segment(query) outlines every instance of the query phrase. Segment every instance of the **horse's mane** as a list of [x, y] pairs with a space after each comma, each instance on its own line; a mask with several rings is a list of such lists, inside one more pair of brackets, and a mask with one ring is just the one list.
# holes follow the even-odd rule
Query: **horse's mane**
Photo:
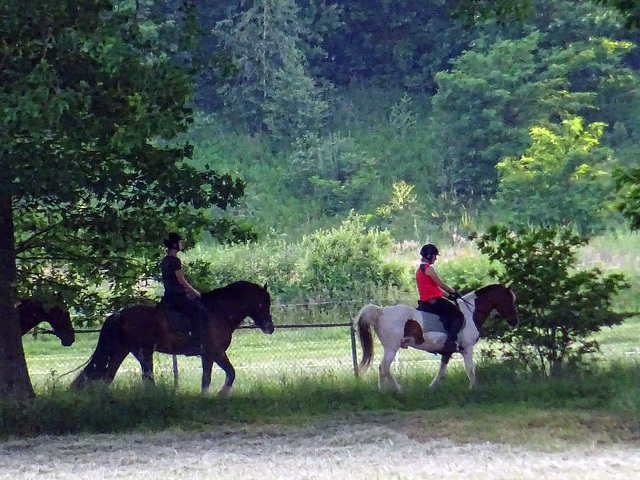
[[506, 288], [503, 285], [499, 284], [490, 284], [479, 289], [475, 292], [477, 296], [493, 292], [495, 290], [502, 289]]

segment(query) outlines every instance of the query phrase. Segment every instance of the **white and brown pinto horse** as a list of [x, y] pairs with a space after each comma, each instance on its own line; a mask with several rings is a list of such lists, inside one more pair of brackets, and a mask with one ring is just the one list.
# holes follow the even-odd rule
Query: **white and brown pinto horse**
[[[390, 373], [390, 367], [397, 352], [401, 348], [411, 347], [417, 349], [437, 353], [442, 348], [447, 336], [445, 332], [424, 332], [422, 328], [422, 312], [410, 306], [399, 304], [385, 307], [367, 305], [361, 309], [353, 323], [358, 332], [363, 352], [360, 366], [362, 373], [370, 366], [373, 356], [373, 340], [370, 327], [374, 329], [384, 349], [383, 358], [379, 367], [379, 385], [382, 389], [387, 383], [397, 390], [401, 390], [400, 386]], [[457, 300], [458, 306], [464, 314], [465, 321], [457, 340], [471, 388], [475, 385], [476, 380], [473, 359], [473, 348], [479, 338], [479, 328], [493, 310], [506, 319], [512, 327], [517, 325], [518, 319], [515, 303], [515, 295], [511, 288], [498, 284], [492, 284], [470, 293]], [[430, 385], [435, 386], [442, 378], [452, 354], [442, 354], [440, 369]]]

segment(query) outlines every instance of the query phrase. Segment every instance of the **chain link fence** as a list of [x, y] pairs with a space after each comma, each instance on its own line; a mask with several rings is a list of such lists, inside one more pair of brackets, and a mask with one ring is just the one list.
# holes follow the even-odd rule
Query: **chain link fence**
[[[323, 302], [314, 304], [274, 305], [272, 309], [276, 328], [273, 334], [267, 335], [245, 323], [236, 331], [227, 353], [236, 371], [234, 390], [249, 390], [258, 384], [273, 383], [284, 385], [302, 378], [352, 376], [357, 373], [357, 360], [361, 355], [360, 346], [351, 327], [351, 321], [365, 302]], [[32, 381], [36, 389], [66, 387], [79, 373], [93, 352], [98, 340], [98, 330], [80, 331], [76, 334], [76, 342], [70, 347], [62, 347], [56, 337], [40, 335], [36, 338], [25, 336], [25, 352]], [[156, 382], [174, 386], [183, 390], [200, 390], [202, 370], [199, 357], [176, 356], [154, 353], [154, 374]], [[398, 351], [395, 368], [399, 371], [416, 368], [427, 369], [435, 373], [439, 364], [438, 357], [410, 349]], [[113, 383], [122, 384], [140, 382], [140, 364], [129, 354], [120, 368]], [[224, 373], [215, 363], [212, 372], [211, 392], [215, 392], [224, 383]], [[376, 338], [373, 370], [377, 376], [377, 363], [381, 359], [382, 349]]]

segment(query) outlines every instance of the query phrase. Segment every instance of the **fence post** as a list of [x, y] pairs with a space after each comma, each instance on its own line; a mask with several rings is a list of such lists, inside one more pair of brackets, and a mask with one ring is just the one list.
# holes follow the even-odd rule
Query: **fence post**
[[355, 329], [353, 324], [352, 324], [350, 329], [351, 337], [352, 358], [353, 364], [354, 374], [356, 378], [359, 377], [358, 365], [357, 358], [356, 341], [355, 334]]
[[173, 354], [172, 357], [173, 368], [174, 384], [174, 389], [178, 390], [179, 386], [179, 379], [178, 370], [177, 355]]

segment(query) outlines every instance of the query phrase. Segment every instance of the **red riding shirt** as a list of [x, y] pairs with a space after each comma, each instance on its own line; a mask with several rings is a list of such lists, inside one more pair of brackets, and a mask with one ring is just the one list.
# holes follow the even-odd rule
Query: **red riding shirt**
[[426, 268], [430, 267], [430, 264], [426, 263], [422, 263], [416, 272], [416, 282], [420, 301], [426, 301], [435, 298], [444, 296], [442, 291], [431, 277], [424, 272]]

